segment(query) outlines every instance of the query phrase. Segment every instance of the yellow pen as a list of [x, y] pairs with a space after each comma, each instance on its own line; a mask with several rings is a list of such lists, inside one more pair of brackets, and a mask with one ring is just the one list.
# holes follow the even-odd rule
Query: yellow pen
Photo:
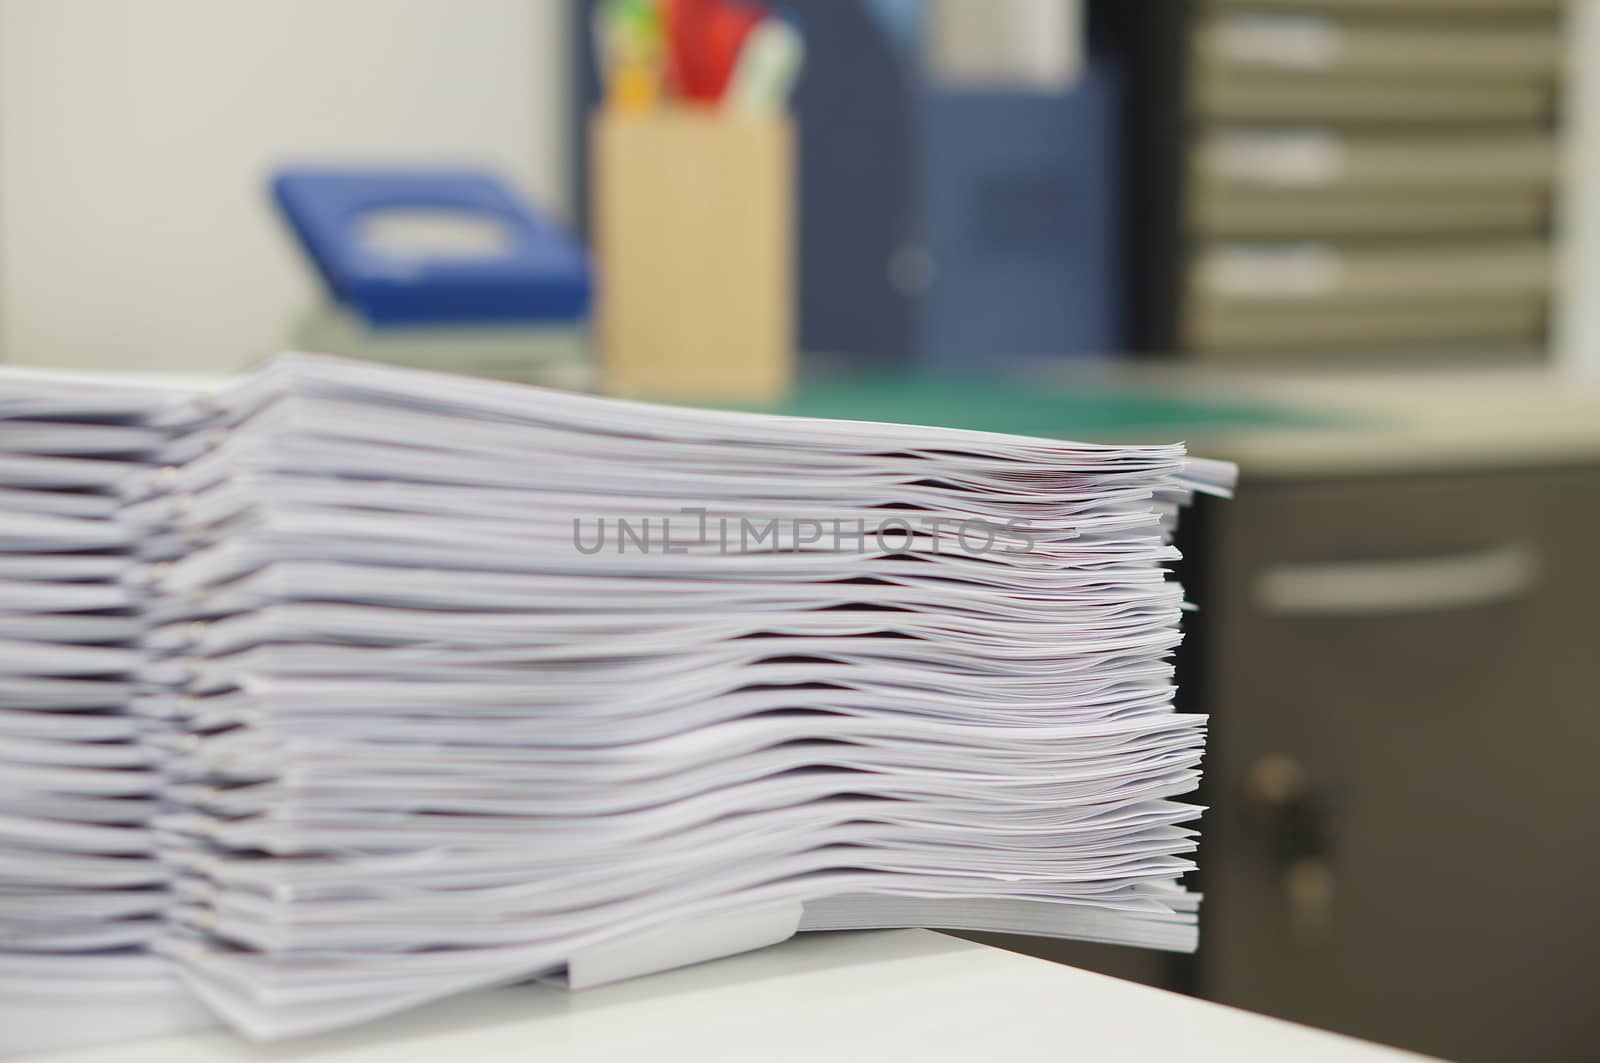
[[606, 107], [617, 111], [632, 113], [650, 109], [660, 101], [664, 65], [664, 50], [660, 13], [654, 0], [609, 0], [595, 10], [595, 30], [607, 78]]

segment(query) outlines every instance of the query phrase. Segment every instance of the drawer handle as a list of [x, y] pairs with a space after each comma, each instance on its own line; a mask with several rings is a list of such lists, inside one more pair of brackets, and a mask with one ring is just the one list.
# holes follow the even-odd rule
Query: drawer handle
[[1255, 604], [1267, 614], [1290, 617], [1329, 617], [1433, 612], [1484, 606], [1526, 595], [1537, 583], [1539, 566], [1534, 552], [1523, 544], [1509, 544], [1472, 553], [1425, 559], [1407, 559], [1278, 565], [1258, 574], [1252, 588]]

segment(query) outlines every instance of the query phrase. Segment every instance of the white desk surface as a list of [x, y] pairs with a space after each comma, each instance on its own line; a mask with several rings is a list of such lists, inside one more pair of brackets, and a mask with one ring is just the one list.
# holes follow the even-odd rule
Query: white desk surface
[[220, 1030], [34, 1057], [54, 1063], [286, 1063], [459, 1063], [513, 1060], [670, 1063], [675, 1060], [800, 1061], [988, 1061], [1018, 1063], [1035, 1060], [1317, 1063], [1400, 1063], [1416, 1056], [926, 931], [902, 930], [804, 935], [765, 950], [576, 993], [534, 984], [500, 989], [449, 1000], [358, 1029], [266, 1046], [252, 1045]]

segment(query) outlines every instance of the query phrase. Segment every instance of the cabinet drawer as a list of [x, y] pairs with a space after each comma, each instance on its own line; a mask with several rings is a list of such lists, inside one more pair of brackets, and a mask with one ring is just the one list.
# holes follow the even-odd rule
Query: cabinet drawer
[[1499, 123], [1532, 123], [1549, 121], [1555, 112], [1555, 85], [1533, 82], [1512, 84], [1380, 82], [1303, 77], [1287, 80], [1275, 74], [1252, 71], [1202, 69], [1195, 72], [1192, 87], [1194, 112], [1198, 118], [1217, 121], [1279, 123], [1313, 122], [1378, 124], [1396, 127], [1421, 124], [1436, 126]]
[[1219, 186], [1208, 183], [1194, 188], [1188, 224], [1194, 237], [1250, 240], [1417, 236], [1424, 237], [1497, 235], [1520, 236], [1543, 231], [1549, 222], [1551, 196], [1538, 188], [1388, 190], [1310, 187], [1266, 187]]
[[1477, 84], [1487, 81], [1549, 82], [1557, 76], [1564, 58], [1558, 22], [1550, 18], [1523, 18], [1476, 23], [1466, 19], [1389, 19], [1316, 12], [1294, 13], [1224, 10], [1202, 15], [1195, 29], [1195, 63], [1202, 74], [1228, 75], [1242, 72], [1281, 78], [1286, 82], [1388, 80], [1404, 84], [1430, 79]]

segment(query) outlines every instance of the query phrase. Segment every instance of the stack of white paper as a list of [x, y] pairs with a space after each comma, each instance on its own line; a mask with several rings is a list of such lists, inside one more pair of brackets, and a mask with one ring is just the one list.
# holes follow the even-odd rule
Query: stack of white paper
[[146, 950], [167, 905], [169, 875], [156, 859], [148, 825], [161, 784], [128, 713], [141, 626], [128, 580], [135, 566], [131, 538], [119, 522], [116, 486], [166, 435], [140, 423], [175, 398], [162, 393], [7, 373], [0, 389], [0, 690], [0, 1052], [60, 1046], [79, 1040], [137, 1032], [161, 1032], [196, 1021], [197, 1007], [186, 1001], [169, 966]]
[[174, 879], [167, 952], [211, 1005], [252, 1036], [273, 1037], [353, 1022], [468, 987], [560, 971], [575, 955], [697, 918], [804, 903], [803, 929], [919, 924], [1055, 934], [1179, 949], [1193, 947], [1194, 904], [1180, 887], [1198, 809], [1173, 800], [1196, 785], [1204, 719], [1172, 712], [1170, 654], [1177, 641], [1181, 590], [1166, 579], [1171, 518], [1192, 489], [1224, 490], [1232, 469], [1186, 458], [1180, 446], [1107, 447], [956, 431], [667, 408], [306, 357], [284, 357], [230, 391], [152, 423], [171, 432], [157, 471], [129, 484], [123, 516], [149, 566], [139, 716], [166, 728], [151, 739], [169, 778], [154, 828]]
[[302, 356], [284, 356], [223, 393], [202, 397], [10, 378], [0, 404], [0, 677], [0, 988], [29, 989], [36, 1025], [84, 984], [167, 1005], [122, 1009], [147, 1024], [193, 1022], [165, 981], [174, 970], [211, 1008], [252, 1037], [272, 1038], [352, 1023], [470, 987], [537, 976], [588, 982], [650, 965], [616, 956], [642, 941], [657, 964], [718, 951], [697, 928], [789, 920], [788, 930], [917, 925], [1010, 931], [1187, 950], [1194, 946], [1195, 900], [1181, 886], [1199, 809], [1177, 800], [1197, 782], [1204, 718], [1173, 713], [1171, 665], [1183, 595], [1166, 573], [1174, 515], [1193, 490], [1226, 491], [1232, 467], [1186, 458], [1181, 446], [1109, 447], [960, 431], [677, 409]]

